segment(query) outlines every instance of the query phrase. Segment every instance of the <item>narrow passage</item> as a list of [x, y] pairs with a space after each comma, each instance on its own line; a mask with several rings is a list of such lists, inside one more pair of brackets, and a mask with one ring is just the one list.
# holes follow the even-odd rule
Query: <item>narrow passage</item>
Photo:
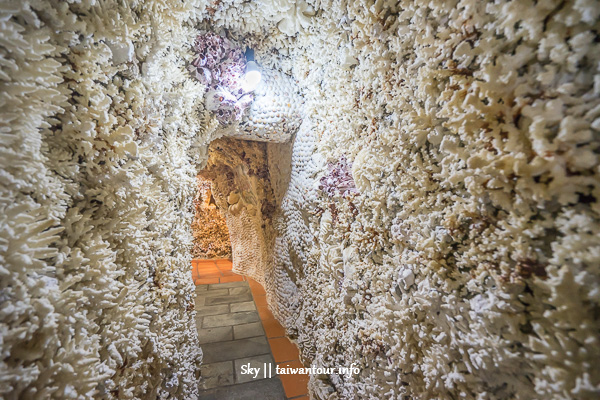
[[[231, 272], [232, 265], [230, 260], [192, 260], [192, 273], [196, 288], [196, 322], [200, 344], [204, 354], [200, 384], [200, 399], [237, 400], [249, 399], [298, 400], [308, 399], [307, 392], [308, 375], [275, 375], [276, 365], [283, 367], [298, 368], [302, 367], [297, 348], [285, 335], [285, 330], [274, 317], [267, 307], [265, 291], [261, 285], [249, 278]], [[248, 367], [261, 369], [257, 372], [248, 373]], [[271, 379], [267, 370], [271, 364]]]

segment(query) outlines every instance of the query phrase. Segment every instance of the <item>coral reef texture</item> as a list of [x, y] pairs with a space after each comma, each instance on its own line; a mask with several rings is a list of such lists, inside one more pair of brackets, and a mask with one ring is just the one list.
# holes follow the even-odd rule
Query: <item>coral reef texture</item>
[[[189, 267], [197, 174], [213, 181], [213, 196], [230, 229], [234, 268], [264, 284], [270, 309], [300, 348], [303, 364], [318, 367], [358, 366], [357, 375], [312, 375], [309, 384], [312, 399], [596, 399], [600, 397], [600, 96], [600, 3], [596, 0], [355, 0], [260, 1], [96, 0], [9, 0], [0, 2], [0, 398], [196, 399], [201, 351], [193, 322], [193, 289]], [[238, 47], [251, 46], [270, 88], [260, 91], [237, 123], [217, 119], [213, 83], [198, 77], [198, 36], [211, 31]]]
[[193, 239], [192, 257], [197, 258], [207, 259], [214, 258], [231, 258], [231, 246], [229, 236], [229, 232], [224, 218], [212, 194], [211, 181], [205, 180], [198, 176], [198, 192], [194, 200], [195, 210], [195, 215], [192, 223]]
[[198, 32], [192, 27], [196, 8], [192, 3], [151, 1], [129, 7], [120, 2], [61, 2], [17, 0], [0, 3], [0, 86], [1, 165], [0, 226], [0, 397], [5, 399], [160, 398], [196, 398], [201, 355], [193, 318], [193, 287], [190, 269], [191, 230], [197, 154], [207, 133], [205, 120], [199, 117], [204, 87], [189, 76], [185, 62], [192, 62], [191, 44]]

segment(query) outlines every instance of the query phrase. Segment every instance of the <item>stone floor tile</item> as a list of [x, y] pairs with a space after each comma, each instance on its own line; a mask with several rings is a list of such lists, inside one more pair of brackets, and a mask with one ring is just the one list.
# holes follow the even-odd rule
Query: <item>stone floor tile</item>
[[245, 312], [240, 312], [227, 314], [215, 315], [207, 316], [203, 318], [202, 328], [208, 328], [222, 326], [227, 326], [243, 324], [259, 321], [258, 313], [254, 312], [249, 311]]
[[199, 384], [200, 390], [209, 389], [234, 384], [234, 365], [232, 361], [223, 361], [225, 362], [209, 363], [203, 364], [201, 367], [201, 378]]
[[205, 292], [200, 293], [199, 296], [206, 297], [212, 297], [225, 296], [229, 295], [229, 291], [228, 288], [215, 288], [211, 287], [214, 285], [209, 285], [209, 289]]
[[245, 324], [253, 322], [259, 321], [260, 319], [258, 315], [255, 311], [244, 311], [242, 312], [230, 313], [228, 314], [214, 315], [203, 317], [204, 319], [202, 326], [204, 328], [208, 328], [220, 326], [227, 326]]
[[211, 305], [226, 304], [243, 302], [252, 301], [252, 295], [248, 293], [249, 294], [231, 295], [208, 297], [206, 297], [205, 301], [205, 305]]
[[230, 341], [234, 339], [233, 334], [233, 329], [230, 325], [225, 327], [217, 327], [211, 328], [199, 329], [198, 332], [199, 343], [202, 344], [226, 341]]
[[235, 287], [240, 287], [247, 286], [249, 282], [245, 281], [242, 281], [238, 282], [233, 282], [218, 284], [209, 285], [209, 290], [220, 289], [227, 289]]
[[238, 295], [251, 293], [250, 288], [247, 286], [243, 286], [245, 287], [238, 287], [230, 288], [229, 290], [229, 294], [232, 295]]
[[237, 325], [233, 326], [234, 339], [240, 339], [259, 336], [264, 336], [265, 334], [261, 322], [255, 322], [253, 323], [245, 324], [241, 325]]
[[[215, 305], [196, 307], [196, 314], [198, 317], [203, 316], [223, 314], [226, 314], [230, 312], [229, 304], [225, 304], [221, 305]], [[249, 310], [238, 310], [241, 311], [251, 311]]]
[[247, 301], [245, 302], [233, 303], [229, 305], [231, 312], [252, 311], [256, 311], [256, 307], [253, 301]]
[[255, 338], [250, 338], [235, 340], [227, 342], [216, 342], [209, 345], [203, 346], [204, 357], [203, 358], [204, 362], [208, 363], [231, 360], [270, 353], [269, 345], [265, 337], [253, 337]]
[[229, 386], [217, 388], [202, 392], [200, 392], [199, 400], [285, 400], [286, 398], [281, 382], [276, 376], [270, 379], [265, 379]]

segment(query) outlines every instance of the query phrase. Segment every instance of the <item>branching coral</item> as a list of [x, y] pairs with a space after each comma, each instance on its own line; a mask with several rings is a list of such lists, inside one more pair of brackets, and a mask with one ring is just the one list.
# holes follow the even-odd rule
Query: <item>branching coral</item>
[[184, 61], [193, 56], [188, 47], [196, 32], [187, 27], [194, 9], [175, 1], [150, 1], [133, 8], [121, 2], [73, 2], [15, 1], [0, 3], [2, 52], [0, 103], [0, 153], [0, 276], [0, 397], [4, 399], [70, 399], [197, 398], [197, 376], [202, 356], [195, 331], [190, 265], [192, 201], [198, 155], [191, 145], [204, 123], [197, 116], [202, 103], [202, 86], [187, 74]]
[[[305, 360], [316, 366], [332, 367], [357, 362], [361, 367], [360, 375], [346, 379], [336, 376], [312, 377], [310, 387], [323, 398], [504, 399], [555, 398], [594, 399], [600, 392], [600, 374], [593, 366], [600, 353], [600, 325], [597, 319], [600, 239], [592, 237], [600, 225], [599, 207], [598, 142], [600, 99], [598, 81], [598, 2], [530, 1], [483, 2], [466, 0], [426, 2], [310, 2], [318, 12], [293, 41], [271, 30], [261, 51], [269, 63], [286, 66], [298, 81], [305, 98], [305, 119], [295, 139], [290, 184], [282, 205], [275, 271], [285, 290], [272, 298], [282, 298], [292, 280], [296, 300], [293, 319], [272, 305], [290, 332], [295, 332]], [[352, 196], [352, 210], [344, 193], [345, 173], [323, 161], [340, 159], [344, 154], [352, 161], [352, 176], [360, 196]]]
[[[195, 398], [200, 353], [195, 336], [189, 268], [190, 228], [195, 171], [206, 161], [208, 142], [222, 134], [263, 141], [293, 141], [290, 179], [272, 178], [290, 162], [248, 162], [240, 143], [228, 143], [235, 156], [219, 155], [223, 168], [213, 170], [223, 185], [217, 201], [237, 225], [236, 242], [248, 262], [243, 269], [265, 285], [271, 309], [298, 342], [304, 363], [319, 367], [360, 366], [354, 376], [311, 376], [312, 398], [507, 399], [597, 399], [600, 393], [600, 319], [600, 186], [598, 136], [600, 131], [599, 16], [597, 1], [526, 0], [366, 1], [249, 2], [240, 0], [115, 2], [26, 0], [3, 3], [1, 89], [2, 194], [0, 198], [1, 324], [0, 396], [7, 398]], [[222, 31], [254, 47], [269, 83], [244, 113], [237, 88], [241, 71], [239, 52], [212, 35], [190, 47], [198, 35], [198, 28]], [[272, 154], [273, 146], [253, 144], [255, 155]], [[283, 201], [269, 201], [279, 192]]]

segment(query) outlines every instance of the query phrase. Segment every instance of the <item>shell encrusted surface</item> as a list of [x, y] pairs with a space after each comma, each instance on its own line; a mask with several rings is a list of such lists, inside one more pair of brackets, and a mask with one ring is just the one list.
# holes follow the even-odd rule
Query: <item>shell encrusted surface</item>
[[276, 70], [263, 69], [261, 82], [253, 94], [254, 98], [242, 120], [239, 129], [230, 135], [242, 139], [280, 143], [289, 141], [291, 137], [298, 129], [302, 120], [301, 114], [302, 106], [302, 101], [297, 84], [292, 78]]

